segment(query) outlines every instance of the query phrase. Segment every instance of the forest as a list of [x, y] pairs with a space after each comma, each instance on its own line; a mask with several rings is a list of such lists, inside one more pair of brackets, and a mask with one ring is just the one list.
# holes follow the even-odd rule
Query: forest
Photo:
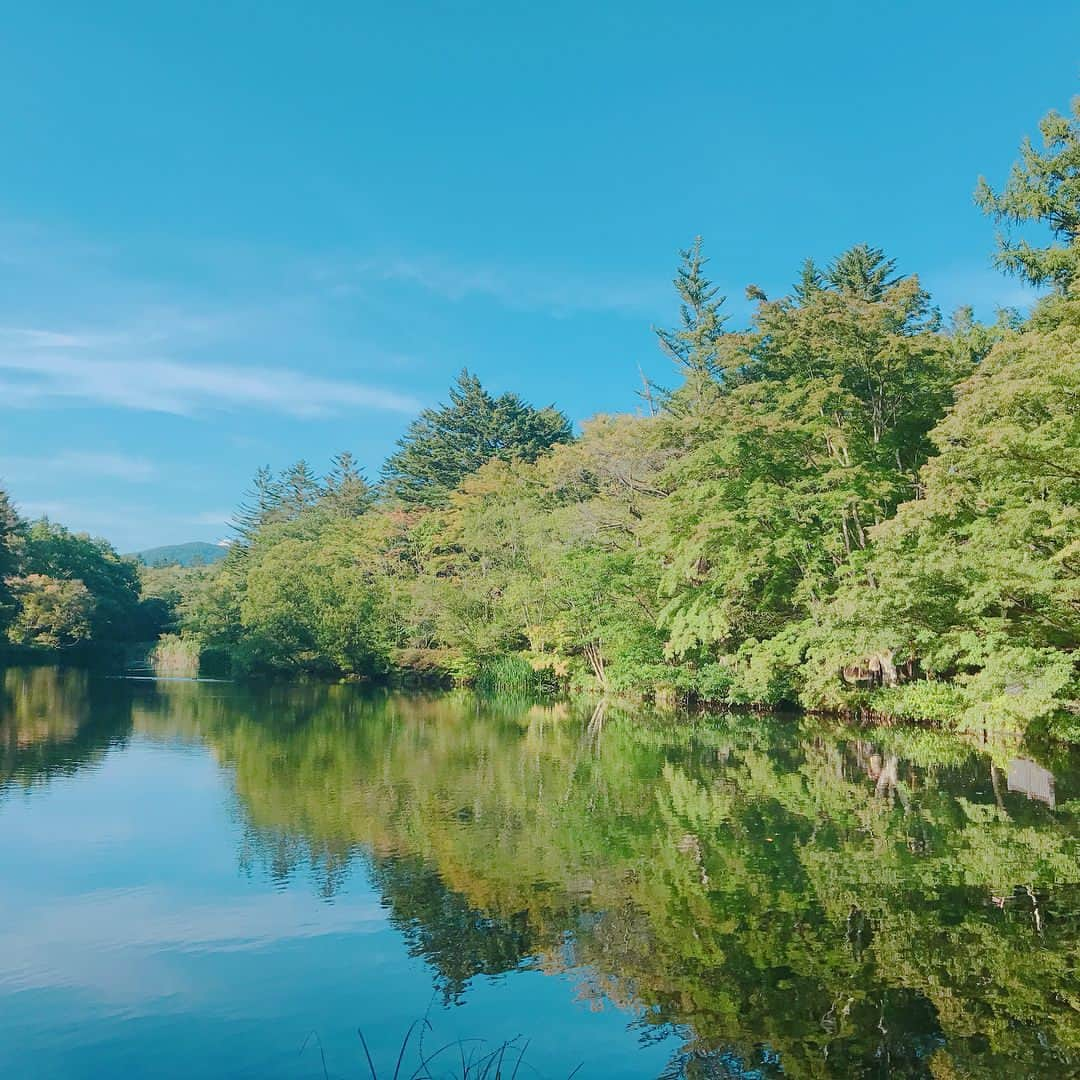
[[44, 520], [25, 523], [0, 491], [0, 629], [15, 650], [68, 650], [160, 639], [155, 656], [163, 671], [201, 662], [203, 671], [454, 682], [485, 688], [584, 690], [618, 696], [739, 707], [787, 707], [917, 719], [965, 729], [1021, 731], [1036, 723], [1060, 737], [1080, 741], [1077, 647], [1080, 628], [1080, 105], [1048, 114], [1000, 189], [980, 180], [975, 200], [1000, 229], [994, 259], [1001, 270], [1043, 290], [1033, 308], [980, 323], [968, 307], [944, 317], [918, 278], [869, 243], [855, 245], [821, 266], [807, 259], [786, 296], [746, 287], [754, 311], [745, 328], [733, 327], [699, 239], [683, 252], [674, 283], [680, 304], [677, 324], [656, 334], [671, 363], [671, 386], [644, 383], [636, 413], [594, 416], [577, 430], [555, 406], [536, 408], [511, 392], [496, 396], [464, 370], [442, 404], [419, 414], [373, 480], [344, 452], [323, 476], [304, 460], [281, 473], [260, 469], [238, 512], [228, 557], [213, 567], [142, 568], [100, 542]]

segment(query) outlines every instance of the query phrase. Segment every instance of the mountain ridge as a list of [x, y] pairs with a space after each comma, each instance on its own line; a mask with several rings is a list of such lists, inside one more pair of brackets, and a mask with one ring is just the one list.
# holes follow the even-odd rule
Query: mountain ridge
[[204, 564], [208, 565], [223, 559], [228, 550], [226, 545], [197, 541], [158, 546], [131, 553], [128, 557], [135, 558], [146, 566], [157, 567], [174, 565], [189, 566]]

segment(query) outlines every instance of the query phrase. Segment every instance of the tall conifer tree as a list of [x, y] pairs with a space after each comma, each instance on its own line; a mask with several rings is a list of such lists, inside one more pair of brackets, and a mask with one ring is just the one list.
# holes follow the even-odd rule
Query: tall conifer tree
[[681, 264], [673, 281], [681, 302], [679, 325], [671, 329], [654, 329], [662, 350], [668, 355], [685, 381], [676, 399], [669, 396], [668, 406], [696, 409], [709, 399], [722, 377], [724, 366], [720, 345], [725, 335], [724, 324], [729, 317], [721, 311], [726, 299], [704, 273], [709, 260], [704, 256], [702, 239], [699, 235], [690, 247], [680, 253]]
[[424, 410], [398, 442], [398, 450], [384, 463], [382, 478], [385, 493], [409, 505], [440, 506], [461, 480], [492, 459], [533, 461], [554, 444], [569, 442], [573, 438], [569, 419], [552, 405], [538, 410], [510, 392], [496, 398], [484, 389], [477, 377], [464, 369], [450, 389], [448, 404]]
[[1019, 276], [1036, 286], [1051, 285], [1064, 294], [1075, 289], [1080, 278], [1080, 100], [1080, 95], [1072, 100], [1070, 117], [1051, 110], [1039, 124], [1044, 146], [1037, 148], [1026, 138], [1022, 144], [1020, 160], [1015, 163], [1005, 187], [996, 193], [982, 177], [975, 193], [976, 203], [997, 222], [1012, 225], [1038, 223], [1050, 228], [1052, 243], [1039, 247], [1025, 239], [1015, 240], [999, 233], [996, 264], [1005, 271]]

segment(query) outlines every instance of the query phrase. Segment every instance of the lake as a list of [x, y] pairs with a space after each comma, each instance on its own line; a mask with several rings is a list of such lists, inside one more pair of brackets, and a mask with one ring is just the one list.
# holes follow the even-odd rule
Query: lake
[[808, 1076], [1067, 1077], [1080, 1075], [1080, 760], [1062, 748], [987, 743], [913, 728], [855, 729], [812, 717], [668, 717], [579, 704], [382, 693], [335, 685], [245, 687], [228, 683], [110, 679], [71, 669], [0, 670], [0, 1075], [7, 1077], [370, 1077], [361, 1032], [380, 1077], [392, 1077], [401, 1044], [414, 1024], [401, 1075], [479, 1075], [501, 1050], [505, 1076], [537, 1077], [745, 1077]]

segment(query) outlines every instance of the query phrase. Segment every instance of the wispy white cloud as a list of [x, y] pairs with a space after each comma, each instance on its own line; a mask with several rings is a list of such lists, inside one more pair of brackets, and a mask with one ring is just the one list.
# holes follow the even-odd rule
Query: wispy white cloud
[[25, 477], [31, 480], [39, 479], [42, 474], [77, 474], [81, 476], [107, 477], [135, 482], [147, 482], [155, 479], [158, 473], [157, 467], [147, 459], [141, 457], [85, 450], [68, 450], [45, 456], [18, 456], [0, 457], [0, 475], [6, 479]]
[[337, 266], [322, 266], [316, 276], [330, 283], [331, 291], [348, 295], [376, 282], [390, 282], [413, 286], [451, 301], [460, 301], [473, 297], [488, 298], [510, 309], [543, 311], [560, 316], [586, 311], [639, 313], [655, 311], [666, 295], [666, 281], [657, 279], [604, 274], [588, 274], [565, 268], [531, 268], [492, 264], [464, 264], [438, 256], [416, 255], [362, 258]]
[[411, 395], [347, 380], [322, 378], [293, 369], [229, 364], [192, 363], [145, 353], [146, 342], [140, 334], [62, 332], [34, 328], [0, 327], [0, 407], [28, 407], [65, 401], [138, 410], [187, 415], [216, 410], [258, 409], [305, 418], [329, 415], [347, 408], [367, 408], [409, 414], [419, 409], [419, 402]]

